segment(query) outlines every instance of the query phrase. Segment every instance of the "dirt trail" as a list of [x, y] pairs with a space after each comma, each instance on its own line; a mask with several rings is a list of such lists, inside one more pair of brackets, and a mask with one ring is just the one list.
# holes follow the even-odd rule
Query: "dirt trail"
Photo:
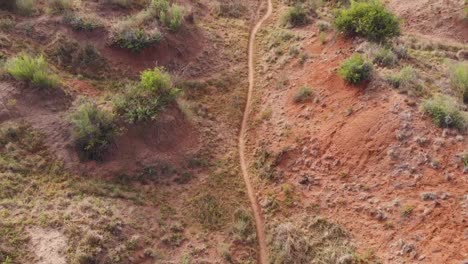
[[248, 122], [248, 118], [251, 107], [251, 101], [254, 84], [254, 55], [255, 37], [257, 32], [263, 23], [272, 13], [272, 4], [271, 0], [267, 0], [268, 4], [267, 12], [265, 14], [257, 23], [253, 28], [250, 34], [248, 50], [248, 82], [249, 80], [248, 94], [239, 136], [239, 150], [240, 162], [243, 176], [247, 189], [255, 219], [257, 237], [259, 245], [259, 264], [266, 264], [268, 260], [267, 247], [264, 224], [260, 207], [257, 200], [256, 195], [252, 186], [248, 173], [247, 165], [245, 159], [245, 136]]

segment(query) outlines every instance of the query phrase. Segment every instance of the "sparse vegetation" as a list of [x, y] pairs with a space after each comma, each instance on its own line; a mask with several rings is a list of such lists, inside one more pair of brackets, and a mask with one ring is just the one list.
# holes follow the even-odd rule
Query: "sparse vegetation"
[[409, 86], [416, 81], [416, 72], [413, 67], [409, 66], [406, 66], [399, 71], [399, 73], [390, 75], [386, 77], [386, 80], [395, 88], [407, 87]]
[[240, 18], [241, 17], [246, 13], [247, 9], [242, 3], [241, 3], [237, 1], [224, 1], [219, 4], [218, 11], [218, 15], [224, 17]]
[[150, 11], [159, 18], [159, 20], [163, 25], [167, 27], [172, 31], [177, 31], [182, 24], [183, 12], [183, 8], [179, 5], [173, 3], [171, 4], [166, 0], [152, 0], [150, 4]]
[[139, 52], [152, 44], [160, 42], [162, 39], [162, 33], [158, 31], [149, 33], [142, 29], [127, 28], [125, 27], [122, 29], [117, 29], [113, 32], [112, 39], [113, 44], [121, 48], [128, 49], [134, 52]]
[[12, 75], [15, 79], [25, 81], [30, 83], [35, 86], [43, 88], [54, 88], [59, 86], [59, 81], [58, 77], [50, 72], [48, 64], [44, 57], [42, 55], [34, 58], [26, 54], [22, 54], [7, 61], [6, 65], [6, 69], [8, 73]]
[[55, 12], [60, 12], [62, 11], [71, 9], [73, 6], [73, 1], [71, 0], [48, 0], [48, 4], [51, 9]]
[[97, 28], [101, 26], [99, 22], [95, 20], [87, 18], [80, 16], [75, 13], [71, 12], [66, 12], [62, 19], [63, 23], [64, 23], [71, 26], [74, 30], [81, 31], [92, 31]]
[[461, 111], [456, 101], [452, 98], [447, 96], [441, 95], [437, 95], [432, 98], [428, 99], [423, 102], [423, 111], [430, 116], [435, 124], [440, 127], [451, 127], [456, 128], [460, 130], [465, 130], [468, 126], [468, 117], [467, 112]]
[[33, 0], [16, 0], [16, 9], [20, 14], [25, 15], [32, 15], [35, 11], [35, 1]]
[[224, 220], [224, 214], [223, 209], [218, 199], [212, 195], [208, 194], [204, 194], [197, 197], [193, 200], [193, 213], [195, 217], [200, 223], [204, 228], [212, 230], [218, 229], [222, 224]]
[[337, 29], [349, 35], [356, 35], [364, 37], [372, 41], [381, 42], [393, 37], [400, 35], [399, 22], [397, 17], [385, 9], [383, 5], [377, 1], [366, 1], [362, 2], [352, 1], [349, 8], [339, 10], [336, 15], [335, 22]]
[[107, 4], [110, 4], [122, 7], [123, 8], [129, 8], [131, 5], [133, 1], [134, 0], [105, 0], [103, 1]]
[[14, 28], [15, 24], [15, 23], [12, 19], [8, 18], [1, 18], [0, 21], [0, 30], [8, 32], [9, 31]]
[[393, 67], [398, 61], [398, 60], [395, 54], [389, 49], [384, 48], [382, 47], [377, 50], [373, 55], [373, 62], [381, 66], [386, 67]]
[[297, 6], [289, 7], [288, 9], [284, 15], [283, 16], [283, 25], [291, 27], [296, 27], [305, 25], [309, 23], [310, 21], [308, 15], [308, 10], [301, 5], [295, 5]]
[[293, 264], [312, 263], [342, 263], [338, 261], [353, 253], [353, 248], [348, 245], [348, 236], [343, 229], [337, 225], [330, 222], [322, 218], [318, 217], [313, 219], [306, 218], [300, 223], [287, 222], [278, 224], [273, 230], [273, 234], [270, 240], [271, 249], [270, 258], [270, 263], [289, 263]]
[[86, 101], [78, 106], [75, 112], [72, 113], [71, 118], [75, 140], [76, 147], [81, 154], [83, 159], [96, 160], [101, 160], [104, 154], [111, 144], [118, 131], [117, 127], [114, 120], [114, 115], [109, 111], [99, 108], [95, 103]]
[[313, 91], [310, 87], [304, 86], [298, 90], [294, 96], [294, 102], [299, 103], [304, 102], [310, 99], [313, 95]]
[[152, 70], [144, 70], [141, 74], [139, 83], [130, 85], [124, 95], [118, 97], [115, 101], [117, 112], [125, 118], [128, 122], [132, 123], [140, 121], [146, 121], [154, 119], [161, 108], [174, 101], [175, 98], [179, 91], [178, 89], [173, 87], [171, 76], [163, 70], [165, 69], [155, 68]]
[[453, 66], [451, 72], [452, 72], [451, 77], [452, 84], [457, 91], [461, 96], [462, 99], [465, 104], [468, 104], [468, 63], [466, 62], [462, 62]]
[[371, 63], [366, 60], [362, 55], [358, 54], [354, 54], [341, 65], [338, 72], [341, 77], [346, 81], [352, 84], [357, 84], [363, 81], [370, 79], [372, 72], [373, 68]]

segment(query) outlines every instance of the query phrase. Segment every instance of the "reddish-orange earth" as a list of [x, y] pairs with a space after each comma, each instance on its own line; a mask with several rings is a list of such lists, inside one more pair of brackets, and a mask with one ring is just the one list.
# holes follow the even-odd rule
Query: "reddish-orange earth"
[[[286, 152], [282, 155], [277, 169], [282, 172], [283, 178], [274, 184], [264, 183], [257, 186], [264, 198], [276, 192], [281, 200], [283, 183], [294, 185], [296, 203], [293, 208], [288, 208], [288, 216], [302, 215], [308, 212], [317, 212], [340, 224], [350, 233], [360, 253], [372, 252], [385, 263], [460, 263], [468, 258], [467, 230], [468, 182], [467, 174], [463, 172], [461, 156], [468, 148], [467, 136], [456, 130], [436, 128], [429, 118], [423, 115], [418, 106], [418, 100], [392, 90], [377, 73], [372, 82], [357, 86], [348, 85], [337, 75], [337, 69], [343, 60], [352, 54], [356, 45], [352, 40], [339, 36], [323, 46], [315, 33], [310, 42], [304, 44], [304, 52], [313, 56], [303, 67], [295, 59], [282, 70], [268, 72], [263, 84], [257, 85], [258, 110], [252, 119], [262, 120], [258, 126], [249, 131], [251, 144], [257, 148], [263, 146], [273, 153]], [[441, 38], [449, 37], [465, 43], [468, 38], [465, 22], [455, 22], [445, 30], [434, 27], [422, 27], [411, 19], [404, 27], [417, 33], [431, 34]], [[314, 98], [303, 104], [296, 104], [293, 99], [299, 88], [305, 86], [314, 89]], [[388, 5], [397, 10], [411, 6], [414, 2], [393, 1]], [[287, 76], [289, 83], [285, 89], [278, 88], [276, 83], [282, 76]], [[260, 113], [271, 110], [271, 117], [264, 121]], [[315, 27], [309, 26], [301, 32], [318, 32]], [[424, 23], [433, 26], [428, 14]], [[273, 82], [267, 79], [277, 75]], [[251, 156], [257, 150], [251, 148]]]

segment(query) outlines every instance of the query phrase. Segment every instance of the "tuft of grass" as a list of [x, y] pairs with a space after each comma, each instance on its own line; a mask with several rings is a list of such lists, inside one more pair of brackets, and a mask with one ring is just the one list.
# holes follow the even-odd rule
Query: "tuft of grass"
[[48, 63], [42, 55], [34, 58], [26, 54], [22, 54], [7, 61], [6, 66], [6, 71], [14, 77], [15, 79], [29, 82], [33, 85], [43, 88], [55, 88], [59, 86], [59, 80], [57, 76], [50, 73]]
[[430, 116], [435, 124], [440, 127], [447, 127], [456, 128], [460, 130], [465, 130], [468, 126], [468, 113], [460, 110], [460, 108], [457, 103], [453, 98], [447, 96], [441, 95], [437, 95], [432, 98], [426, 99], [423, 103], [423, 111]]
[[172, 31], [176, 31], [180, 28], [182, 24], [183, 12], [183, 8], [179, 5], [175, 4], [171, 4], [166, 0], [152, 0], [149, 6], [149, 9], [151, 13], [158, 17], [161, 23]]
[[210, 194], [206, 194], [198, 196], [194, 199], [192, 204], [193, 208], [193, 212], [194, 216], [205, 229], [215, 230], [221, 227], [221, 226], [224, 221], [225, 213], [218, 199], [214, 196]]
[[312, 89], [310, 87], [304, 86], [298, 90], [294, 96], [294, 101], [295, 103], [299, 103], [304, 102], [308, 100], [312, 97], [314, 93]]
[[110, 112], [99, 108], [95, 103], [87, 101], [83, 101], [71, 115], [71, 122], [73, 126], [73, 132], [75, 139], [75, 144], [83, 159], [96, 160], [102, 160], [103, 155], [111, 144], [118, 131], [117, 127], [114, 120], [114, 115]]
[[115, 101], [116, 110], [120, 115], [124, 116], [127, 121], [131, 123], [142, 121], [146, 121], [154, 119], [161, 108], [174, 101], [180, 90], [173, 86], [170, 74], [161, 68], [155, 68], [151, 70], [146, 70], [141, 73], [139, 83], [131, 85], [125, 93], [125, 94], [116, 98]]
[[357, 84], [363, 81], [368, 80], [371, 78], [373, 68], [371, 63], [366, 60], [362, 55], [358, 54], [353, 54], [350, 58], [345, 61], [340, 67], [338, 71], [339, 75], [347, 82], [353, 84]]
[[74, 30], [79, 31], [92, 31], [97, 28], [101, 27], [101, 25], [98, 21], [91, 19], [79, 16], [76, 14], [72, 12], [66, 12], [62, 19], [63, 23], [68, 25], [72, 27]]
[[255, 238], [256, 234], [255, 233], [255, 229], [253, 224], [253, 220], [251, 215], [250, 212], [244, 209], [240, 208], [241, 209], [237, 209], [234, 213], [234, 223], [233, 230], [235, 235], [238, 240], [246, 242], [252, 242]]
[[142, 29], [137, 29], [129, 27], [129, 28], [125, 27], [121, 29], [116, 29], [113, 33], [111, 38], [113, 44], [121, 48], [127, 49], [133, 52], [139, 52], [152, 44], [157, 43], [161, 41], [163, 37], [161, 32], [157, 31], [152, 33], [148, 33]]
[[386, 9], [379, 1], [369, 1], [362, 2], [352, 1], [349, 8], [338, 10], [334, 23], [338, 30], [344, 32], [349, 35], [356, 35], [364, 37], [372, 41], [381, 42], [385, 41], [400, 34], [399, 22], [397, 17]]
[[167, 27], [172, 31], [176, 31], [181, 27], [182, 23], [183, 13], [183, 9], [180, 5], [174, 4], [172, 4], [168, 9], [166, 13], [161, 13], [160, 16], [160, 21]]
[[16, 0], [16, 11], [22, 15], [28, 16], [33, 14], [35, 11], [35, 1], [33, 0]]
[[401, 214], [401, 217], [407, 218], [412, 215], [413, 212], [415, 208], [413, 205], [407, 205], [403, 207], [400, 214]]
[[239, 18], [246, 14], [248, 10], [247, 10], [246, 6], [242, 5], [242, 3], [236, 1], [230, 2], [232, 1], [227, 1], [229, 2], [224, 2], [220, 3], [218, 8], [217, 13], [219, 16], [224, 17]]
[[311, 219], [306, 217], [299, 223], [294, 222], [279, 223], [272, 231], [272, 235], [270, 238], [270, 263], [341, 263], [343, 258], [354, 253], [354, 249], [349, 246], [349, 239], [347, 233], [339, 226], [323, 218], [318, 217]]
[[12, 30], [15, 26], [15, 22], [12, 19], [8, 18], [1, 18], [0, 21], [0, 30], [7, 32]]
[[462, 62], [457, 64], [452, 67], [451, 81], [453, 86], [461, 96], [462, 99], [465, 104], [468, 104], [468, 62]]
[[386, 67], [393, 67], [398, 61], [398, 59], [396, 55], [389, 49], [383, 48], [379, 48], [373, 55], [373, 62], [381, 66]]
[[134, 0], [105, 0], [104, 2], [107, 4], [115, 5], [124, 8], [128, 8], [132, 5], [133, 1]]
[[414, 83], [415, 83], [417, 76], [416, 72], [412, 66], [407, 66], [403, 68], [396, 74], [388, 75], [386, 79], [394, 88], [398, 88], [407, 87]]
[[311, 21], [310, 20], [308, 16], [308, 10], [301, 5], [295, 5], [297, 6], [289, 7], [283, 16], [283, 25], [291, 27], [297, 27], [302, 26], [307, 24]]
[[73, 5], [73, 0], [48, 0], [48, 5], [51, 10], [55, 12], [62, 12], [66, 10], [72, 9]]

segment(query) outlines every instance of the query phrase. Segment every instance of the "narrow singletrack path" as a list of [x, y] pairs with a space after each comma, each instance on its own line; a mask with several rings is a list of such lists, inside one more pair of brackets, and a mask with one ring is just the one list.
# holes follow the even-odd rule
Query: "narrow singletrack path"
[[259, 264], [266, 264], [268, 261], [268, 255], [264, 224], [261, 211], [255, 192], [251, 183], [245, 158], [245, 136], [247, 128], [249, 114], [251, 110], [251, 101], [254, 84], [254, 75], [255, 71], [254, 67], [255, 39], [257, 32], [264, 22], [272, 13], [272, 4], [271, 0], [268, 0], [268, 6], [267, 11], [264, 15], [255, 25], [250, 33], [248, 49], [248, 80], [249, 84], [248, 89], [248, 94], [239, 135], [239, 150], [240, 162], [243, 176], [254, 215], [256, 227], [256, 231], [259, 249]]

